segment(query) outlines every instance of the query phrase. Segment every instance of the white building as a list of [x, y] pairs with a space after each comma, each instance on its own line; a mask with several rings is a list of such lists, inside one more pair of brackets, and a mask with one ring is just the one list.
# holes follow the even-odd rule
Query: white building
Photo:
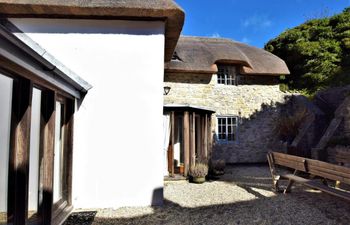
[[[180, 34], [184, 19], [184, 13], [172, 0], [122, 1], [90, 1], [86, 3], [79, 1], [31, 1], [27, 0], [15, 1], [0, 0], [0, 14], [7, 19], [1, 20], [1, 35], [12, 38], [13, 42], [21, 46], [29, 46], [28, 50], [32, 55], [30, 61], [25, 61], [29, 67], [39, 60], [51, 65], [50, 69], [39, 65], [32, 73], [39, 73], [34, 76], [29, 77], [16, 70], [11, 70], [11, 62], [0, 60], [0, 67], [10, 73], [0, 75], [1, 106], [7, 105], [7, 111], [2, 111], [4, 120], [1, 131], [7, 135], [0, 142], [1, 154], [5, 156], [4, 169], [9, 165], [10, 170], [0, 174], [1, 188], [0, 202], [8, 202], [1, 208], [0, 224], [5, 223], [23, 224], [25, 220], [48, 224], [60, 224], [69, 214], [73, 205], [77, 208], [101, 208], [127, 206], [143, 206], [162, 203], [163, 195], [163, 175], [164, 165], [162, 131], [164, 63], [170, 60]], [[13, 111], [12, 82], [19, 77], [37, 88], [28, 89], [27, 109], [31, 111], [31, 116], [25, 118], [27, 142], [13, 146], [10, 141], [18, 141], [19, 130], [14, 131], [11, 115]], [[49, 116], [50, 123], [42, 123], [43, 109], [50, 106], [54, 113]], [[71, 99], [75, 99], [74, 134], [73, 127]], [[48, 89], [52, 91], [54, 96], [50, 102], [46, 100], [51, 96], [40, 94]], [[49, 74], [37, 83], [41, 73]], [[44, 141], [51, 140], [49, 149]], [[7, 191], [9, 187], [15, 187], [16, 191]], [[79, 76], [88, 81], [91, 86], [82, 80]], [[38, 149], [37, 154], [33, 156], [35, 151], [31, 149]], [[13, 205], [11, 199], [17, 199]], [[53, 131], [53, 123], [57, 125]], [[47, 207], [52, 207], [53, 213]], [[11, 155], [21, 156], [12, 158]]]

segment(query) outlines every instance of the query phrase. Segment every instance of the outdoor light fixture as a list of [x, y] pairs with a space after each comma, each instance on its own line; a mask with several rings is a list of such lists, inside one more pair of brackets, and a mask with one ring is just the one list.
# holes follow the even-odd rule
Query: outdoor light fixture
[[168, 94], [170, 91], [171, 87], [167, 86], [164, 86], [164, 95], [168, 95]]
[[239, 119], [239, 124], [242, 124], [243, 123], [242, 114], [240, 110], [238, 114], [239, 114], [239, 116], [238, 121]]

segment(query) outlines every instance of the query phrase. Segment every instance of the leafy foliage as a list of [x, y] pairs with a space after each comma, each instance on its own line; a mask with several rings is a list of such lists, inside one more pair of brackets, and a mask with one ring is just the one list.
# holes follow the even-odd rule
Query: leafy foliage
[[281, 115], [278, 119], [276, 123], [275, 131], [279, 136], [280, 140], [286, 141], [290, 143], [292, 142], [297, 135], [299, 131], [299, 128], [304, 121], [308, 115], [307, 109], [305, 108], [301, 108], [296, 111], [297, 112], [289, 113], [284, 114], [286, 115]]
[[193, 166], [191, 166], [190, 171], [190, 175], [193, 177], [205, 177], [208, 173], [208, 166], [206, 164], [202, 163], [197, 163]]
[[310, 20], [292, 29], [287, 30], [274, 39], [269, 41], [265, 46], [265, 49], [285, 60], [291, 72], [291, 76], [287, 76], [280, 81], [292, 90], [299, 90], [308, 95], [312, 95], [319, 90], [332, 86], [338, 86], [350, 84], [350, 8], [346, 8], [342, 13], [328, 18], [316, 19]]

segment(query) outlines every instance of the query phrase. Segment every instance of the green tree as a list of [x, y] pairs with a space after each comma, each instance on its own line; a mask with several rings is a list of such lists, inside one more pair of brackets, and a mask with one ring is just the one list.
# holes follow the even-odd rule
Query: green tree
[[291, 89], [303, 91], [307, 94], [312, 95], [319, 90], [332, 86], [337, 86], [350, 84], [350, 8], [346, 8], [343, 12], [337, 15], [327, 18], [316, 19], [310, 20], [294, 28], [287, 30], [274, 39], [271, 40], [265, 45], [265, 49], [285, 60], [292, 74], [285, 77], [280, 81]]

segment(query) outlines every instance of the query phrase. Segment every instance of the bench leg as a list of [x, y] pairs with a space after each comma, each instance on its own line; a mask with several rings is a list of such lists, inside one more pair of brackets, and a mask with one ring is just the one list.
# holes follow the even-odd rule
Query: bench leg
[[289, 180], [288, 184], [286, 188], [283, 192], [285, 194], [292, 192], [291, 191], [292, 185], [293, 187], [294, 181], [293, 180]]
[[341, 181], [340, 183], [340, 181], [336, 181], [335, 186], [335, 188], [340, 188]]
[[274, 165], [274, 161], [272, 156], [269, 152], [267, 156], [267, 157], [269, 165], [271, 176], [272, 176], [273, 188], [275, 192], [280, 192], [279, 185], [280, 176], [276, 174], [276, 170]]
[[[285, 194], [292, 192], [291, 191], [291, 189], [294, 183], [294, 180], [289, 180], [286, 188], [283, 192]], [[295, 170], [293, 174], [296, 175], [297, 175], [298, 171], [299, 170]]]

